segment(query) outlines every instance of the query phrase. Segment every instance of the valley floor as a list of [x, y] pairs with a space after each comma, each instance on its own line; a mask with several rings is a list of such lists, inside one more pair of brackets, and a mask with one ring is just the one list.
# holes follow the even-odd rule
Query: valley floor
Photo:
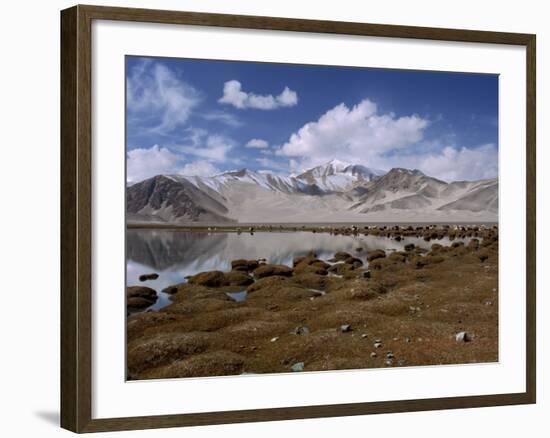
[[[147, 379], [231, 375], [247, 373], [272, 373], [491, 362], [498, 361], [498, 229], [494, 227], [411, 227], [371, 227], [367, 229], [340, 228], [326, 232], [378, 234], [398, 239], [408, 235], [422, 236], [433, 243], [430, 251], [408, 246], [405, 251], [387, 252], [377, 250], [367, 254], [368, 267], [352, 254], [336, 253], [331, 260], [320, 260], [313, 254], [295, 259], [292, 266], [272, 265], [256, 260], [234, 260], [232, 272], [211, 271], [195, 275], [186, 282], [169, 287], [164, 291], [171, 294], [172, 303], [158, 311], [140, 312], [154, 296], [154, 292], [143, 286], [128, 287], [127, 294], [129, 316], [127, 322], [127, 366], [129, 379]], [[448, 247], [436, 243], [444, 236], [457, 240]], [[244, 301], [236, 301], [230, 292], [240, 292]], [[470, 237], [466, 245], [459, 239]]]

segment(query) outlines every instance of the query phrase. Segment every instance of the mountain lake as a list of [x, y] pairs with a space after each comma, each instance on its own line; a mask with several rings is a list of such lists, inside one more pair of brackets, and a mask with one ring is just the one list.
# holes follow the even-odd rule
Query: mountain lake
[[[405, 237], [400, 241], [388, 237], [356, 235], [335, 235], [327, 233], [312, 233], [307, 231], [287, 232], [259, 232], [238, 234], [234, 232], [213, 232], [149, 229], [128, 229], [126, 235], [127, 263], [126, 286], [142, 285], [156, 289], [159, 299], [148, 309], [158, 310], [171, 303], [169, 294], [162, 292], [163, 288], [187, 281], [186, 277], [202, 272], [216, 270], [226, 272], [231, 271], [231, 261], [238, 259], [265, 259], [267, 263], [291, 266], [295, 257], [307, 255], [311, 252], [315, 253], [319, 259], [326, 261], [339, 251], [345, 251], [362, 260], [367, 267], [366, 255], [368, 251], [379, 249], [389, 252], [404, 250], [405, 245], [412, 243], [421, 248], [429, 249], [434, 242], [448, 246], [451, 242], [447, 236], [435, 241], [426, 241], [420, 237]], [[139, 281], [139, 275], [156, 273], [160, 276], [155, 280]], [[230, 295], [236, 302], [247, 298], [244, 290]], [[467, 243], [470, 239], [455, 239]]]

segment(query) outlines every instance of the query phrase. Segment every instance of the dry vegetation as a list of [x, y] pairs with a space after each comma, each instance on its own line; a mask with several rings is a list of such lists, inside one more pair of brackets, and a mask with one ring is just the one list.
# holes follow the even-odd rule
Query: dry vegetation
[[[211, 272], [198, 274], [186, 282], [166, 289], [172, 296], [173, 303], [157, 312], [141, 312], [129, 316], [127, 325], [128, 353], [128, 378], [133, 379], [226, 375], [246, 373], [278, 373], [301, 369], [305, 371], [489, 362], [498, 361], [498, 232], [495, 227], [454, 230], [447, 227], [420, 231], [430, 239], [445, 235], [476, 238], [466, 245], [458, 241], [447, 247], [434, 242], [429, 252], [408, 246], [408, 251], [371, 255], [368, 267], [351, 254], [337, 253], [331, 261], [320, 261], [313, 255], [296, 259], [292, 268], [244, 260], [234, 261], [232, 273]], [[225, 292], [248, 291], [246, 301], [235, 302]], [[389, 234], [391, 238], [400, 238], [407, 230], [377, 229], [378, 233]], [[466, 331], [469, 342], [457, 341], [456, 334]]]

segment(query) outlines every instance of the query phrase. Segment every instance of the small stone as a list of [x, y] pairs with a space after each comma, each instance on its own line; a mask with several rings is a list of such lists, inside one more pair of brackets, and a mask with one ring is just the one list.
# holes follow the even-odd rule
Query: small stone
[[148, 274], [144, 274], [139, 276], [139, 281], [143, 282], [149, 280], [155, 280], [159, 278], [159, 274], [155, 273], [152, 273]]
[[363, 277], [366, 278], [371, 278], [371, 272], [368, 270], [363, 272]]
[[410, 337], [406, 337], [405, 340], [406, 343], [410, 343], [411, 342], [411, 338]]
[[389, 359], [388, 358], [385, 362], [386, 365], [388, 366], [392, 366], [393, 364], [393, 360]]
[[291, 334], [298, 335], [304, 335], [309, 334], [309, 330], [308, 327], [304, 326], [297, 326], [291, 333]]
[[374, 345], [375, 348], [380, 348], [382, 347], [382, 343], [378, 342], [375, 342]]
[[469, 333], [465, 332], [460, 332], [455, 335], [456, 342], [470, 342], [472, 339], [471, 335]]
[[493, 304], [492, 301], [488, 300], [483, 303], [487, 306], [491, 306]]
[[352, 330], [351, 325], [347, 324], [343, 324], [345, 325], [341, 325], [340, 328], [341, 332], [346, 333], [346, 332], [350, 332]]
[[394, 358], [394, 354], [390, 351], [391, 352], [387, 352], [386, 357], [388, 359], [392, 359]]
[[393, 341], [397, 341], [400, 339], [398, 337], [394, 337], [393, 340]]
[[367, 338], [368, 336], [368, 334], [364, 333], [361, 335], [361, 338]]
[[291, 370], [294, 372], [300, 372], [304, 370], [304, 362], [297, 362], [291, 366]]
[[371, 352], [370, 355], [371, 358], [375, 358], [377, 357], [377, 353], [375, 352]]
[[280, 338], [278, 337], [275, 337], [271, 338], [270, 342], [275, 342]]
[[495, 288], [492, 289], [493, 292], [497, 292], [497, 289]]

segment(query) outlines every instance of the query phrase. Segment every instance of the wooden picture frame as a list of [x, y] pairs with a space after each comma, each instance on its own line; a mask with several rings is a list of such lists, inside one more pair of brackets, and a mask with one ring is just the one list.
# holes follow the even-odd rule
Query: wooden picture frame
[[[297, 419], [478, 407], [536, 403], [536, 344], [535, 225], [536, 211], [535, 198], [536, 80], [535, 75], [536, 35], [525, 34], [310, 20], [282, 18], [87, 6], [78, 6], [61, 11], [61, 426], [75, 432], [90, 432]], [[93, 20], [107, 20], [301, 32], [483, 43], [524, 46], [526, 50], [526, 69], [527, 87], [525, 91], [526, 107], [527, 182], [526, 289], [526, 391], [521, 393], [375, 402], [170, 415], [92, 419], [92, 291], [91, 249], [92, 245], [92, 158], [91, 154], [92, 108], [91, 73], [92, 68], [91, 29]]]

